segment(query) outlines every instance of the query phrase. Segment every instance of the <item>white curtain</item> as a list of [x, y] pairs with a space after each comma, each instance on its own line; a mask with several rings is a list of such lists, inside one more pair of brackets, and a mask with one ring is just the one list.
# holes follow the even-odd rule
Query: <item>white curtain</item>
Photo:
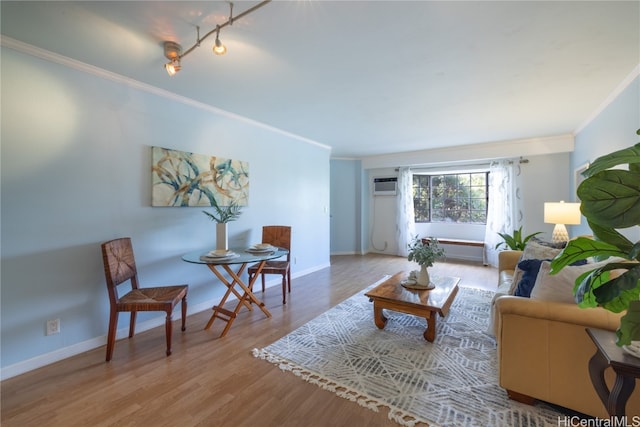
[[415, 234], [414, 210], [413, 201], [413, 175], [409, 167], [404, 167], [399, 170], [397, 190], [398, 192], [396, 199], [397, 204], [396, 215], [397, 220], [396, 229], [397, 254], [400, 256], [408, 256], [408, 245]]
[[518, 228], [519, 221], [517, 217], [517, 196], [516, 173], [514, 163], [506, 160], [491, 162], [489, 177], [489, 195], [486, 230], [485, 233], [485, 248], [488, 265], [497, 266], [498, 260], [498, 251], [494, 247], [503, 240], [497, 233], [505, 233], [512, 234], [514, 230]]

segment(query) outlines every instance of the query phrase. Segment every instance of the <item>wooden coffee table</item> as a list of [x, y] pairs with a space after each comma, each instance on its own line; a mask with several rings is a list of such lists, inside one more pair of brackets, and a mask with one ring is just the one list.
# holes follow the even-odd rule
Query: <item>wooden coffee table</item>
[[436, 330], [436, 315], [446, 316], [453, 301], [458, 291], [458, 283], [460, 279], [455, 277], [431, 276], [431, 282], [435, 284], [435, 288], [430, 290], [411, 290], [403, 287], [400, 282], [407, 278], [408, 274], [404, 272], [399, 272], [381, 284], [365, 294], [373, 303], [375, 324], [380, 330], [385, 327], [387, 319], [381, 310], [386, 309], [422, 317], [427, 320], [427, 328], [423, 335], [427, 341], [434, 342]]

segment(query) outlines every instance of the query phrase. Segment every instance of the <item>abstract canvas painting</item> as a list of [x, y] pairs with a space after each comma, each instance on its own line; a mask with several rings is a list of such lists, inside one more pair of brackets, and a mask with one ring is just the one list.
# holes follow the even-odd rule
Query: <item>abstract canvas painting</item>
[[249, 166], [247, 162], [157, 147], [152, 147], [152, 206], [172, 206], [176, 207], [189, 206], [227, 206], [233, 202], [240, 206], [248, 205], [249, 189]]

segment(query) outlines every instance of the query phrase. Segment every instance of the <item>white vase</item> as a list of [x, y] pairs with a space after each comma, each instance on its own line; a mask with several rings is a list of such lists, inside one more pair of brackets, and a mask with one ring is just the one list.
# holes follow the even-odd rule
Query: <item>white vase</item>
[[419, 285], [423, 286], [427, 286], [430, 284], [430, 280], [428, 271], [426, 265], [421, 265], [421, 268], [417, 276], [416, 283]]
[[227, 223], [216, 223], [216, 250], [228, 250]]

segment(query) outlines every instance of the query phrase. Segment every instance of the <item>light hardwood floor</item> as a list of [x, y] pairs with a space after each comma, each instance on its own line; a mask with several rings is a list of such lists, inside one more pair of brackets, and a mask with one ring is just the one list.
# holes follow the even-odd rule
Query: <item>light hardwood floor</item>
[[[242, 310], [226, 337], [218, 338], [224, 324], [218, 320], [209, 331], [203, 330], [211, 311], [188, 316], [186, 333], [174, 326], [173, 355], [165, 357], [164, 328], [159, 327], [116, 342], [113, 361], [105, 363], [105, 346], [1, 382], [1, 423], [3, 427], [50, 426], [254, 426], [398, 426], [388, 419], [386, 411], [377, 413], [306, 382], [290, 373], [281, 372], [276, 366], [252, 356], [251, 349], [266, 346], [387, 274], [416, 269], [416, 265], [401, 257], [377, 255], [355, 256], [332, 256], [331, 267], [293, 280], [292, 289], [286, 305], [282, 305], [280, 287], [266, 289], [263, 300], [274, 317], [267, 319], [260, 310]], [[448, 261], [439, 262], [430, 269], [430, 273], [462, 277], [459, 285], [495, 290], [498, 270], [476, 263]]]

